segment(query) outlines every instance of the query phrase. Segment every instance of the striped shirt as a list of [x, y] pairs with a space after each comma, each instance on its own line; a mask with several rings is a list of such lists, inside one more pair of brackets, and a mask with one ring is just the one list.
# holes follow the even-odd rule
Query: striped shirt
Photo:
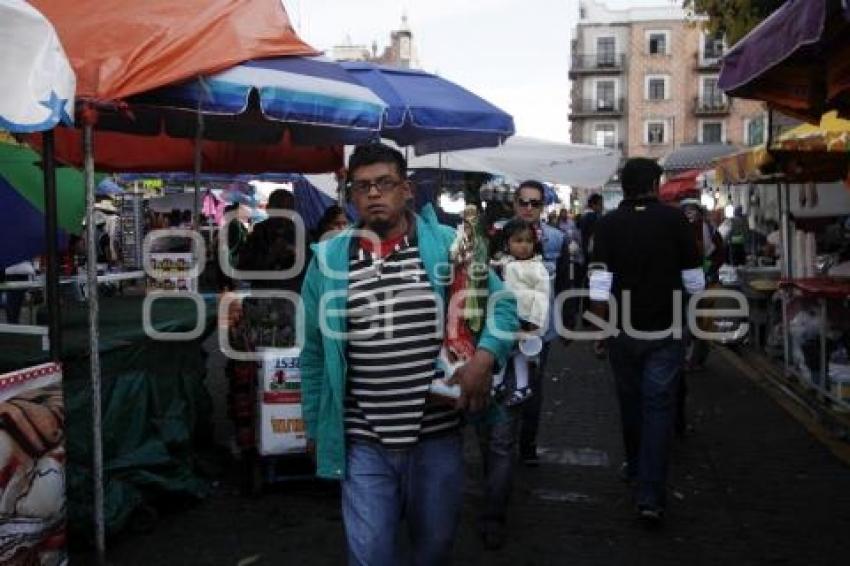
[[353, 247], [349, 263], [349, 282], [347, 304], [348, 336], [346, 353], [348, 366], [345, 406], [345, 428], [347, 437], [377, 441], [390, 448], [407, 448], [416, 444], [420, 437], [451, 431], [460, 427], [460, 413], [444, 406], [426, 405], [429, 386], [435, 375], [435, 364], [442, 342], [442, 317], [437, 296], [432, 289], [413, 238], [404, 237], [388, 256], [380, 258], [359, 247]]

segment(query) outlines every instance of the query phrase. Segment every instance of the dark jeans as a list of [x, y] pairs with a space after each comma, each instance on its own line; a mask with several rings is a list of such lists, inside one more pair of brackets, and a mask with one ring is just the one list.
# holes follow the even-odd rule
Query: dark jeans
[[622, 334], [609, 341], [609, 355], [616, 382], [620, 408], [624, 444], [629, 473], [637, 477], [638, 482], [637, 505], [664, 506], [666, 502], [666, 480], [670, 447], [676, 411], [676, 398], [684, 353], [681, 341], [667, 340], [639, 340]]
[[484, 475], [485, 499], [484, 506], [480, 519], [483, 527], [504, 525], [506, 518], [506, 510], [512, 489], [512, 482], [516, 458], [516, 442], [519, 411], [518, 407], [503, 408], [503, 417], [496, 422], [477, 424], [476, 431], [480, 444]]
[[539, 363], [535, 371], [529, 375], [529, 383], [533, 396], [521, 406], [519, 441], [521, 454], [530, 454], [536, 449], [538, 432], [542, 409], [544, 382], [544, 373], [552, 342], [545, 342], [539, 357]]
[[5, 291], [5, 295], [6, 305], [5, 303], [6, 319], [7, 323], [12, 324], [17, 324], [20, 319], [20, 314], [25, 297], [27, 291], [21, 290], [11, 290]]
[[361, 441], [349, 441], [347, 455], [347, 472], [342, 484], [342, 510], [349, 552], [349, 565], [392, 566], [399, 562], [397, 535], [401, 519], [406, 517], [411, 541], [411, 554], [414, 566], [436, 565], [450, 564], [453, 543], [462, 508], [464, 476], [462, 436], [456, 432], [437, 437], [424, 439], [410, 449], [390, 450], [377, 443]]

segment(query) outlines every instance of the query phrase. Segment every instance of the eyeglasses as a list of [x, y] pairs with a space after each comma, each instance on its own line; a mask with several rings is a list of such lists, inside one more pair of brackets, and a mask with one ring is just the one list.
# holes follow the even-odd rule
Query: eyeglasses
[[543, 204], [543, 200], [533, 199], [528, 200], [519, 198], [517, 200], [517, 205], [523, 208], [540, 208]]
[[347, 183], [347, 188], [352, 195], [364, 195], [368, 194], [373, 186], [377, 188], [380, 194], [384, 194], [390, 192], [399, 186], [404, 182], [399, 180], [388, 177], [382, 177], [375, 180], [363, 180], [351, 181]]

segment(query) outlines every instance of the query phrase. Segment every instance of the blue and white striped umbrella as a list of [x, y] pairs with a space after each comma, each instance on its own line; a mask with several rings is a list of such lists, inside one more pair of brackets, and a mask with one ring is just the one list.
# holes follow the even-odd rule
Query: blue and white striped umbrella
[[362, 85], [337, 63], [323, 57], [283, 57], [248, 61], [218, 73], [134, 96], [128, 101], [132, 110], [132, 123], [112, 123], [112, 129], [153, 129], [158, 131], [162, 123], [170, 136], [189, 137], [194, 136], [198, 111], [203, 115], [204, 138], [210, 139], [264, 143], [279, 140], [284, 130], [289, 130], [294, 142], [311, 145], [360, 143], [378, 138], [386, 105], [377, 95]]

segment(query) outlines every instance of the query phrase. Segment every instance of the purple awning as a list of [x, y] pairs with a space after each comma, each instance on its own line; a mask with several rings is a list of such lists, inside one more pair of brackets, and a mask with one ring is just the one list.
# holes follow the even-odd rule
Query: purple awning
[[718, 86], [731, 96], [763, 100], [783, 112], [810, 119], [819, 118], [822, 113], [831, 107], [829, 99], [834, 96], [836, 85], [830, 83], [838, 75], [832, 67], [841, 64], [850, 42], [850, 8], [846, 0], [789, 0], [731, 48], [724, 57]]

